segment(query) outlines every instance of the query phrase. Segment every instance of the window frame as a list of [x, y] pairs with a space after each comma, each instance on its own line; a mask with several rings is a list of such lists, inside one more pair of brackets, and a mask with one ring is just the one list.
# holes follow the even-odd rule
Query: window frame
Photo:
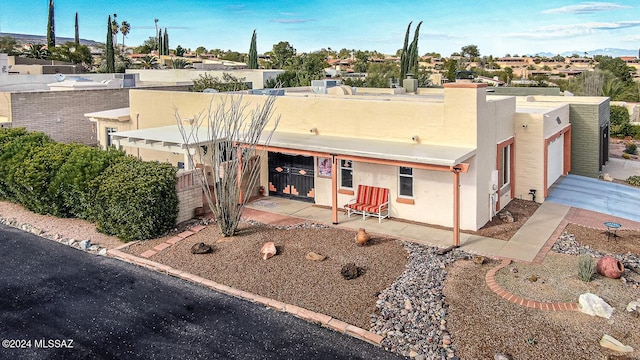
[[[415, 194], [414, 187], [414, 168], [410, 167], [406, 167], [400, 166], [398, 168], [398, 197], [401, 198], [410, 199], [414, 199]], [[411, 188], [411, 195], [409, 195], [401, 194], [402, 189], [401, 178], [408, 178], [412, 181], [410, 182]], [[406, 169], [410, 169], [411, 173], [412, 174], [402, 174], [402, 168]]]
[[113, 145], [110, 135], [111, 134], [117, 132], [118, 132], [118, 128], [116, 127], [105, 126], [105, 148], [108, 148]]
[[[353, 160], [350, 160], [340, 159], [340, 164], [339, 171], [340, 177], [339, 181], [340, 185], [339, 188], [342, 189], [348, 190], [352, 190], [354, 189], [353, 184], [353, 164], [354, 164]], [[344, 176], [344, 172], [350, 172], [351, 187], [346, 186], [343, 184]], [[343, 165], [348, 162], [351, 166], [345, 166]]]

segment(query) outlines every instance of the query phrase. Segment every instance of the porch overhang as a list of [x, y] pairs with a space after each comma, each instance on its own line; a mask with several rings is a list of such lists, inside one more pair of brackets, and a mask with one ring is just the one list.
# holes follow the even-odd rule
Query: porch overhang
[[184, 130], [187, 135], [187, 141], [184, 139], [179, 127], [177, 125], [169, 126], [134, 130], [111, 133], [112, 143], [117, 146], [123, 146], [148, 149], [169, 152], [176, 152], [183, 153], [188, 149], [213, 143], [212, 142], [207, 128], [199, 128], [188, 125], [184, 126]]
[[[371, 162], [392, 164], [396, 166], [405, 166], [431, 170], [452, 171], [451, 168], [463, 163], [476, 154], [476, 149], [471, 147], [463, 147], [433, 144], [429, 144], [371, 139], [353, 138], [336, 136], [314, 135], [276, 131], [268, 143], [268, 150], [273, 151], [286, 152], [288, 148], [293, 154], [302, 151], [319, 156], [335, 155], [342, 159], [348, 159]], [[267, 137], [263, 136], [260, 140], [260, 145], [266, 145]]]

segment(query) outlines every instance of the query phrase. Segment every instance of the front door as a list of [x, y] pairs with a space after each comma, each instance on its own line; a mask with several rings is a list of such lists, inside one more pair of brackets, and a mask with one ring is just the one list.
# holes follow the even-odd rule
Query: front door
[[599, 170], [602, 170], [603, 166], [606, 165], [607, 162], [609, 158], [609, 126], [607, 125], [608, 126], [601, 127], [601, 133], [600, 140], [601, 138], [600, 149], [600, 166]]
[[269, 168], [269, 195], [285, 197], [291, 199], [314, 202], [314, 157], [276, 153], [270, 152], [268, 156]]

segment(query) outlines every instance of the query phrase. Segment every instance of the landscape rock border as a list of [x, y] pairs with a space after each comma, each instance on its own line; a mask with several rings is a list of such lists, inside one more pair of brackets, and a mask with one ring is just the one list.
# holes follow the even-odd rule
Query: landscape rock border
[[85, 239], [79, 240], [65, 237], [62, 235], [49, 233], [28, 223], [20, 223], [14, 218], [6, 218], [0, 217], [0, 223], [41, 237], [58, 242], [59, 243], [70, 246], [79, 250], [106, 257], [108, 249], [95, 244], [91, 244], [91, 239]]

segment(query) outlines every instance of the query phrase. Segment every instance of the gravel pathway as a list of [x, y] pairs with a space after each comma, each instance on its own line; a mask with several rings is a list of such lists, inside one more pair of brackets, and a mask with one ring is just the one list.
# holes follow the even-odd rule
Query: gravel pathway
[[458, 259], [467, 259], [472, 256], [456, 249], [443, 255], [437, 255], [438, 249], [412, 243], [402, 242], [409, 255], [406, 270], [391, 286], [380, 293], [376, 305], [376, 312], [371, 317], [371, 331], [386, 337], [381, 344], [385, 349], [418, 359], [430, 359], [455, 358], [454, 350], [451, 346], [451, 338], [446, 329], [446, 321], [447, 309], [442, 292], [446, 275], [445, 267]]

